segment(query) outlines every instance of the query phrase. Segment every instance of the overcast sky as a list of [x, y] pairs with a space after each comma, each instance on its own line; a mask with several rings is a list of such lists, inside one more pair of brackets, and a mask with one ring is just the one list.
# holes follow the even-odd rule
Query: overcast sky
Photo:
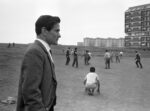
[[35, 22], [40, 15], [47, 14], [51, 15], [58, 16], [61, 18], [60, 29], [61, 27], [60, 35], [61, 33], [61, 38], [60, 38], [58, 43], [60, 44], [67, 45], [76, 45], [78, 41], [79, 42], [82, 42], [84, 37], [89, 37], [94, 38], [101, 37], [106, 38], [111, 37], [118, 38], [123, 37], [125, 36], [124, 29], [124, 12], [130, 7], [150, 3], [150, 1], [148, 0], [0, 0], [0, 15], [1, 13], [0, 20], [0, 43], [16, 42], [17, 43], [30, 43], [34, 41], [36, 37], [35, 31], [34, 30], [34, 26]]

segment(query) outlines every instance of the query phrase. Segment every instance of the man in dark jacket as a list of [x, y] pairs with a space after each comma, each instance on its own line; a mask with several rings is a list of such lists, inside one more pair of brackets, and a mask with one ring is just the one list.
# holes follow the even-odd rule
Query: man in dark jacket
[[64, 65], [68, 65], [70, 61], [70, 48], [68, 48], [66, 52], [66, 64]]
[[57, 83], [55, 73], [55, 67], [54, 65], [52, 56], [50, 52], [51, 48], [50, 47], [52, 44], [55, 45], [60, 37], [60, 27], [59, 25], [60, 21], [59, 17], [52, 16], [48, 15], [44, 15], [39, 17], [35, 24], [35, 30], [37, 35], [37, 39], [35, 41], [27, 50], [24, 56], [23, 62], [22, 62], [20, 79], [19, 84], [18, 93], [17, 106], [16, 111], [53, 111], [56, 103], [56, 91]]
[[78, 68], [78, 57], [77, 48], [75, 48], [73, 54], [73, 61], [72, 66], [73, 68], [76, 63], [76, 68]]
[[137, 52], [139, 51], [135, 51], [136, 53], [136, 57], [135, 58], [136, 62], [135, 62], [138, 69], [140, 65], [140, 68], [143, 68], [141, 61], [140, 53]]

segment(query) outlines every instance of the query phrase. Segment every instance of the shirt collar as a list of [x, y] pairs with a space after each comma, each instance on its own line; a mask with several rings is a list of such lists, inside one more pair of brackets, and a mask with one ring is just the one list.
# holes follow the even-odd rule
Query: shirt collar
[[36, 40], [40, 41], [44, 46], [48, 52], [51, 50], [50, 45], [49, 47], [48, 42], [47, 44], [44, 40], [37, 38]]

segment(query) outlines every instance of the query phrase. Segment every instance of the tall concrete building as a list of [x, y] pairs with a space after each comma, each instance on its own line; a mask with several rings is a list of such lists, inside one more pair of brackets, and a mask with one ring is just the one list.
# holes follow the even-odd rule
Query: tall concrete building
[[147, 4], [143, 5], [131, 7], [129, 9], [125, 11], [125, 34], [126, 32], [125, 41], [125, 47], [139, 47], [137, 48], [146, 47], [150, 47], [150, 4]]

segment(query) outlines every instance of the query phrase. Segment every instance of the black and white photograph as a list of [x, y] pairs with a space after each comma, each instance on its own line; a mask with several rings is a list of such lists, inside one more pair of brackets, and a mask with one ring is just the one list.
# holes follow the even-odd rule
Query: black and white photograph
[[150, 111], [150, 0], [0, 0], [0, 73], [0, 111]]

